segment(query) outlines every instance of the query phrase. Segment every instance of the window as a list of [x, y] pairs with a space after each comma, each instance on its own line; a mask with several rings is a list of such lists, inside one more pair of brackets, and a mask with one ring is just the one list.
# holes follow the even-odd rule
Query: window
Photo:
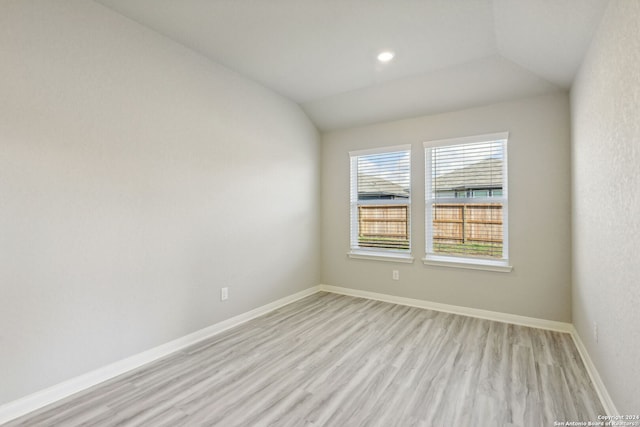
[[426, 192], [426, 251], [425, 264], [431, 264], [505, 271], [512, 270], [508, 263], [507, 215], [508, 209], [507, 170], [507, 132], [489, 135], [425, 142]]
[[350, 191], [351, 211], [351, 247], [350, 256], [356, 258], [374, 258], [394, 261], [411, 262], [410, 221], [411, 194], [410, 185], [410, 145], [350, 152], [351, 170], [351, 187]]

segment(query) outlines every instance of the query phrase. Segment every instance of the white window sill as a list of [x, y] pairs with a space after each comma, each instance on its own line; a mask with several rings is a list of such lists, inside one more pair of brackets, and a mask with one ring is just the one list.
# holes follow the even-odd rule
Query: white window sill
[[363, 251], [353, 250], [348, 253], [349, 258], [360, 259], [374, 260], [381, 261], [393, 262], [406, 263], [413, 263], [414, 259], [409, 253], [397, 253], [383, 252]]
[[443, 256], [428, 256], [422, 259], [422, 260], [425, 265], [469, 269], [502, 272], [511, 272], [514, 268], [504, 260], [490, 260]]

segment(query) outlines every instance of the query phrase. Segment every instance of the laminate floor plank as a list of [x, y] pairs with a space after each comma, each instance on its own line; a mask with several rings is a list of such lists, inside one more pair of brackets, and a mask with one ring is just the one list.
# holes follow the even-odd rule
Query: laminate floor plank
[[510, 404], [513, 423], [520, 426], [537, 425], [542, 425], [542, 421], [539, 410], [540, 404], [540, 394], [537, 381], [535, 364], [531, 347], [524, 345], [517, 344], [513, 346], [513, 363], [511, 367], [511, 387]]
[[448, 426], [537, 427], [554, 425], [554, 421], [595, 421], [604, 411], [572, 339], [566, 334], [335, 294], [317, 293], [186, 348], [155, 362], [8, 423], [7, 427], [91, 426], [100, 427], [127, 426], [219, 426], [226, 427], [243, 426], [312, 427], [329, 426], [432, 427]]

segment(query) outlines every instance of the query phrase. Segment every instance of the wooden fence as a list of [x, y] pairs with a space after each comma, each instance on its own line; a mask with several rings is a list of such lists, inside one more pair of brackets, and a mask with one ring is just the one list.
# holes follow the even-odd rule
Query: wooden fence
[[409, 249], [409, 226], [408, 205], [367, 205], [358, 207], [359, 235], [359, 245], [366, 247], [377, 247], [403, 249]]
[[502, 204], [436, 204], [433, 208], [433, 228], [434, 240], [443, 243], [466, 243], [470, 242], [489, 243], [502, 243], [503, 239], [502, 216]]
[[[434, 251], [444, 253], [474, 253], [479, 255], [496, 256], [501, 256], [503, 239], [502, 214], [502, 205], [498, 203], [478, 204], [472, 204], [451, 203], [449, 204], [434, 204], [433, 209], [433, 231]], [[409, 249], [409, 218], [408, 205], [368, 205], [359, 207], [359, 245], [367, 247], [379, 247]]]

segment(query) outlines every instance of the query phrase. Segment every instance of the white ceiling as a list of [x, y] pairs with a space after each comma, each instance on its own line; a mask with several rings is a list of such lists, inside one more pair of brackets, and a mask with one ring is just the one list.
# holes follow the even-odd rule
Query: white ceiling
[[[96, 0], [104, 5], [270, 88], [300, 104], [320, 129], [328, 130], [393, 119], [447, 111], [569, 88], [609, 0]], [[384, 49], [395, 51], [396, 57], [388, 64], [377, 63], [376, 55]]]

